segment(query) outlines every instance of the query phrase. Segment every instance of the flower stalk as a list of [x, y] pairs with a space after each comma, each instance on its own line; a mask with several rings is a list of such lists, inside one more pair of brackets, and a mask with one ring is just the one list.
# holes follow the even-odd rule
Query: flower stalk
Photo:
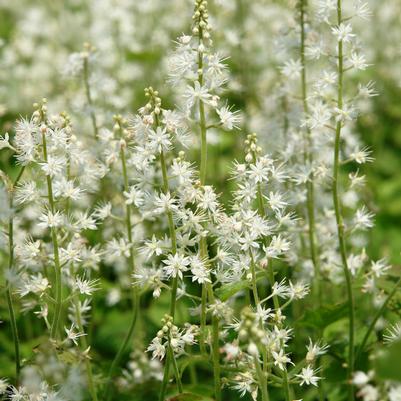
[[[354, 394], [352, 380], [352, 375], [354, 367], [354, 343], [355, 321], [355, 307], [351, 273], [348, 266], [345, 234], [341, 202], [339, 193], [340, 151], [342, 129], [343, 125], [341, 119], [338, 119], [335, 132], [333, 172], [332, 187], [332, 191], [335, 214], [339, 247], [346, 284], [348, 303], [349, 335], [349, 343], [347, 367], [348, 397], [349, 401], [354, 400]], [[344, 101], [343, 100], [344, 59], [343, 46], [343, 41], [340, 37], [338, 41], [337, 53], [338, 59], [338, 75], [337, 106], [339, 110], [342, 110]], [[342, 0], [337, 0], [337, 22], [339, 26], [342, 22]]]
[[[304, 156], [304, 160], [311, 168], [310, 176], [306, 183], [307, 197], [307, 209], [308, 231], [308, 236], [310, 257], [314, 268], [314, 287], [319, 306], [321, 303], [321, 278], [319, 262], [318, 260], [315, 229], [315, 206], [313, 160], [313, 142], [310, 128], [307, 125], [306, 130]], [[309, 112], [307, 86], [307, 84], [305, 50], [306, 32], [305, 26], [306, 22], [306, 14], [307, 0], [300, 0], [300, 32], [301, 36], [300, 57], [302, 68], [301, 73], [302, 102], [304, 115], [307, 116]]]
[[[131, 293], [132, 312], [130, 325], [125, 337], [110, 367], [108, 377], [106, 391], [106, 400], [111, 399], [111, 387], [112, 381], [115, 371], [121, 360], [132, 338], [134, 331], [139, 311], [140, 300], [138, 291], [133, 286]], [[132, 209], [130, 204], [126, 204], [125, 217], [126, 234], [130, 247], [128, 261], [131, 274], [135, 275], [135, 260], [134, 247], [132, 233], [133, 228], [131, 218]], [[126, 142], [122, 139], [120, 147], [120, 156], [123, 179], [123, 185], [125, 193], [129, 191], [129, 183], [126, 159]], [[122, 120], [119, 116], [115, 116], [117, 127], [121, 134], [123, 131]]]
[[[15, 363], [15, 374], [16, 376], [15, 381], [17, 386], [19, 385], [21, 368], [20, 345], [19, 335], [15, 311], [13, 304], [13, 298], [11, 290], [11, 285], [6, 276], [5, 284], [6, 288], [6, 294], [7, 306], [9, 314], [12, 334], [14, 343]], [[14, 205], [14, 191], [25, 169], [25, 166], [23, 166], [14, 182], [8, 182], [9, 200], [9, 208], [11, 213], [8, 224], [8, 246], [9, 250], [8, 271], [11, 272], [14, 267], [14, 215], [13, 211]]]
[[[59, 252], [59, 247], [56, 226], [51, 226], [51, 234], [53, 247], [55, 271], [55, 287], [56, 299], [55, 310], [53, 320], [51, 326], [51, 338], [56, 340], [59, 326], [62, 308], [62, 276]], [[56, 211], [55, 208], [52, 179], [51, 175], [47, 174], [46, 177], [48, 201], [50, 210], [50, 212], [54, 215]], [[47, 128], [43, 125], [41, 128], [43, 156], [45, 162], [48, 162], [46, 135]]]

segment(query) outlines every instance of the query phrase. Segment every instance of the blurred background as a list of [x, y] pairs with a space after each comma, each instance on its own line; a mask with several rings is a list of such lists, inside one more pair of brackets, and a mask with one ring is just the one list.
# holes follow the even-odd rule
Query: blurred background
[[[89, 114], [82, 77], [77, 69], [77, 54], [83, 50], [84, 43], [88, 42], [96, 48], [90, 61], [90, 79], [94, 105], [100, 126], [112, 126], [112, 117], [114, 113], [133, 114], [144, 102], [143, 88], [150, 85], [159, 89], [166, 105], [174, 106], [174, 96], [167, 84], [167, 57], [174, 47], [174, 39], [183, 32], [189, 32], [193, 5], [191, 0], [71, 0], [67, 1], [49, 0], [0, 0], [0, 134], [12, 132], [15, 119], [31, 115], [33, 103], [46, 96], [51, 111], [58, 112], [65, 110], [70, 114], [77, 133], [83, 135], [91, 130]], [[282, 105], [275, 94], [283, 55], [280, 51], [280, 40], [294, 21], [294, 0], [210, 0], [210, 15], [215, 45], [227, 59], [231, 74], [226, 94], [229, 104], [234, 104], [243, 113], [243, 128], [237, 135], [222, 133], [216, 136], [211, 130], [210, 137], [214, 176], [214, 183], [221, 192], [226, 188], [229, 163], [240, 154], [244, 133], [254, 131], [262, 138], [270, 135], [263, 117], [274, 114]], [[375, 82], [379, 96], [371, 98], [364, 106], [357, 127], [364, 143], [372, 148], [375, 162], [362, 167], [368, 178], [370, 193], [366, 202], [376, 212], [375, 227], [370, 233], [369, 254], [375, 260], [387, 255], [393, 264], [401, 264], [401, 101], [401, 0], [370, 0], [373, 18], [362, 23], [355, 29], [366, 51], [368, 62], [373, 65], [357, 77], [366, 82], [370, 80]], [[0, 330], [0, 376], [12, 375], [13, 367], [9, 356], [2, 353], [2, 349], [13, 349], [5, 330]], [[120, 336], [116, 336], [115, 344], [103, 342], [111, 336], [103, 324], [95, 339], [98, 350], [111, 354], [118, 346]], [[15, 167], [11, 152], [6, 150], [0, 153], [0, 168], [9, 172]], [[166, 307], [162, 302], [149, 315], [156, 328]], [[120, 326], [125, 316], [113, 311], [108, 317], [109, 324]], [[33, 324], [24, 320], [25, 330], [36, 330]]]

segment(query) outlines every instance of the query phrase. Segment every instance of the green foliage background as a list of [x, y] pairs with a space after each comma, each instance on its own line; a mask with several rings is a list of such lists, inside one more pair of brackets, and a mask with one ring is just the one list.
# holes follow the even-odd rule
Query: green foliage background
[[[375, 227], [372, 231], [368, 252], [374, 260], [387, 255], [393, 264], [401, 265], [401, 86], [389, 77], [381, 67], [382, 61], [378, 55], [374, 65], [362, 79], [376, 81], [380, 96], [372, 99], [373, 106], [371, 112], [360, 117], [358, 129], [365, 143], [372, 147], [375, 162], [364, 167], [371, 192], [367, 203], [376, 211]], [[302, 355], [305, 351], [303, 344], [307, 343], [308, 327], [324, 329], [325, 338], [332, 344], [330, 353], [335, 356], [325, 372], [326, 381], [338, 384], [344, 379], [345, 370], [338, 355], [343, 354], [346, 344], [340, 340], [336, 341], [338, 334], [343, 332], [346, 324], [346, 308], [342, 303], [319, 311], [302, 313], [303, 308], [293, 309], [289, 323], [294, 324], [298, 332], [293, 352]], [[108, 285], [105, 281], [102, 291], [96, 294], [93, 321], [90, 328], [88, 341], [92, 344], [96, 374], [100, 376], [105, 373], [123, 338], [129, 321], [129, 304], [111, 309], [104, 304], [104, 295]], [[243, 133], [239, 133], [237, 138], [223, 133], [222, 140], [218, 145], [210, 147], [209, 176], [213, 178], [213, 183], [221, 193], [226, 193], [230, 183], [226, 180], [230, 162], [238, 156]], [[142, 300], [140, 320], [134, 342], [141, 350], [158, 329], [160, 321], [168, 307], [167, 293], [155, 302], [149, 295]], [[21, 333], [22, 353], [26, 359], [32, 358], [35, 351], [44, 346], [45, 339], [41, 335], [45, 330], [37, 318], [19, 314], [18, 324]], [[0, 377], [13, 377], [13, 345], [8, 323], [3, 288], [0, 290], [0, 319], [4, 321], [0, 326]], [[213, 378], [206, 363], [200, 359], [196, 364], [198, 371], [198, 384], [186, 387], [186, 391], [196, 393], [203, 396], [173, 399], [177, 401], [205, 401], [211, 399]], [[130, 393], [115, 399], [149, 401], [157, 399], [158, 384], [147, 384]], [[153, 49], [149, 53], [129, 55], [149, 71], [156, 67], [161, 57], [160, 49]], [[28, 115], [31, 111], [27, 106], [16, 112], [7, 112], [0, 117], [0, 132], [12, 131], [13, 121], [20, 116]], [[6, 43], [12, 33], [15, 22], [12, 16], [3, 10], [0, 14], [0, 36]], [[133, 111], [143, 103], [142, 87], [155, 83], [153, 77], [149, 75], [149, 82], [139, 82], [132, 90], [138, 93], [129, 111]], [[14, 163], [8, 150], [0, 153], [0, 168], [13, 175]], [[243, 101], [258, 102], [252, 96], [252, 89], [250, 86], [243, 98], [228, 94], [230, 102], [241, 108]], [[192, 304], [181, 302], [178, 311], [178, 323], [190, 320], [188, 309]], [[241, 74], [241, 54], [233, 54], [229, 62], [233, 74]], [[233, 401], [239, 399], [236, 393], [226, 390], [225, 400]], [[339, 387], [334, 385], [330, 399], [341, 399]], [[385, 378], [388, 373], [384, 367], [392, 360], [377, 361]], [[393, 353], [382, 357], [387, 358], [401, 354], [398, 344]], [[271, 399], [280, 400], [280, 395], [273, 390]], [[301, 324], [295, 318], [299, 313], [304, 317]], [[366, 368], [369, 361], [363, 360], [359, 368]], [[179, 363], [188, 364], [192, 362], [183, 358]], [[6, 259], [4, 255], [0, 259], [3, 268]], [[360, 305], [361, 310], [369, 313], [365, 305]], [[7, 106], [7, 97], [0, 101]], [[167, 93], [167, 102], [172, 102]], [[303, 400], [313, 399], [311, 395]], [[183, 377], [189, 376], [188, 370]], [[362, 333], [357, 333], [360, 339]]]

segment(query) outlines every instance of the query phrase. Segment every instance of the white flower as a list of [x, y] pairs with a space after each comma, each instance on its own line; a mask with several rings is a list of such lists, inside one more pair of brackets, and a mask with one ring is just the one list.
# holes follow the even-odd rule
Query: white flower
[[307, 353], [305, 358], [307, 362], [307, 363], [311, 363], [319, 356], [324, 355], [327, 351], [329, 347], [328, 345], [321, 345], [318, 343], [313, 343], [311, 339], [309, 339], [309, 343], [306, 348], [307, 348]]
[[300, 282], [298, 283], [293, 284], [291, 283], [293, 282], [289, 281], [290, 286], [289, 287], [289, 292], [290, 298], [295, 299], [301, 299], [305, 297], [309, 292], [309, 286], [306, 284]]
[[268, 258], [278, 258], [282, 255], [288, 251], [289, 251], [291, 243], [285, 238], [283, 238], [280, 234], [273, 236], [271, 241], [268, 247], [264, 246], [263, 248]]
[[366, 58], [364, 55], [356, 53], [357, 52], [352, 52], [350, 57], [349, 60], [350, 63], [352, 67], [358, 70], [366, 70], [366, 68], [370, 65], [366, 63]]
[[357, 16], [363, 19], [368, 20], [371, 18], [372, 14], [372, 13], [367, 2], [363, 2], [362, 0], [358, 0], [355, 6], [356, 17]]
[[280, 283], [276, 282], [273, 284], [272, 289], [272, 295], [274, 295], [278, 296], [282, 298], [287, 298], [289, 295], [289, 287], [285, 285], [285, 279], [283, 279]]
[[315, 376], [315, 371], [309, 366], [305, 367], [307, 368], [303, 368], [300, 374], [296, 374], [296, 377], [299, 377], [301, 380], [300, 384], [301, 386], [304, 384], [316, 386], [318, 385], [318, 381], [322, 378]]
[[200, 285], [206, 282], [210, 283], [211, 281], [209, 275], [209, 273], [204, 263], [200, 258], [198, 255], [191, 257], [190, 267], [192, 275], [192, 280], [193, 282], [197, 281]]
[[71, 341], [76, 345], [78, 345], [77, 339], [80, 337], [87, 335], [84, 333], [75, 332], [75, 324], [73, 323], [70, 328], [64, 327], [66, 328], [64, 328], [67, 335], [67, 339]]
[[362, 387], [366, 385], [370, 381], [371, 377], [367, 374], [362, 371], [357, 371], [353, 373], [352, 383], [358, 387]]
[[124, 191], [123, 194], [126, 198], [125, 204], [129, 205], [133, 204], [137, 207], [141, 207], [144, 203], [144, 195], [143, 191], [142, 191], [135, 186], [131, 186], [128, 192]]
[[171, 197], [170, 193], [169, 192], [165, 194], [161, 192], [159, 196], [155, 196], [154, 203], [154, 204], [156, 208], [154, 211], [155, 213], [160, 214], [165, 212], [168, 211], [176, 210], [177, 208], [175, 199]]
[[81, 249], [76, 247], [75, 247], [73, 243], [68, 243], [67, 248], [60, 248], [60, 258], [62, 262], [63, 263], [67, 262], [69, 263], [73, 263], [71, 262], [77, 263], [81, 262]]
[[346, 104], [344, 104], [341, 108], [335, 107], [334, 110], [336, 114], [336, 121], [338, 122], [342, 122], [351, 121], [355, 119], [357, 115], [357, 112], [354, 107]]
[[158, 359], [162, 360], [165, 356], [166, 352], [166, 348], [162, 341], [159, 337], [155, 337], [150, 344], [147, 349], [147, 352], [152, 352], [152, 359], [158, 358]]
[[290, 59], [292, 60], [287, 61], [281, 69], [282, 74], [288, 78], [292, 79], [296, 79], [300, 77], [303, 68], [302, 65], [301, 60], [294, 60]]
[[181, 254], [177, 253], [173, 255], [171, 254], [167, 255], [167, 259], [163, 260], [164, 266], [162, 268], [168, 278], [172, 277], [174, 278], [178, 276], [181, 280], [183, 277], [183, 272], [187, 271], [190, 263], [190, 259]]
[[49, 155], [48, 156], [47, 161], [42, 163], [40, 163], [42, 169], [47, 176], [53, 177], [60, 174], [65, 166], [65, 158], [57, 156]]
[[213, 187], [209, 186], [204, 186], [202, 191], [200, 191], [198, 199], [198, 203], [200, 208], [204, 210], [207, 210], [213, 213], [217, 211], [218, 207], [217, 196], [215, 192], [214, 191]]
[[361, 390], [357, 393], [357, 397], [362, 397], [364, 401], [379, 401], [379, 392], [377, 388], [373, 386], [368, 384], [360, 389]]
[[8, 383], [7, 383], [6, 379], [0, 379], [0, 395], [6, 394], [5, 393], [8, 387]]
[[105, 202], [107, 203], [102, 203], [96, 206], [95, 211], [94, 209], [93, 217], [94, 217], [99, 220], [104, 220], [108, 217], [111, 216], [112, 206], [113, 205], [109, 202]]
[[157, 239], [153, 233], [152, 239], [151, 240], [147, 240], [144, 242], [144, 246], [140, 248], [141, 252], [145, 255], [146, 259], [150, 259], [153, 255], [159, 256], [163, 254], [163, 241]]
[[192, 86], [188, 85], [184, 94], [184, 96], [187, 100], [187, 107], [190, 108], [198, 101], [200, 101], [204, 103], [208, 103], [211, 99], [211, 95], [208, 91], [208, 90], [205, 86], [201, 86], [199, 82], [195, 80], [194, 86]]
[[167, 131], [166, 128], [157, 127], [155, 132], [154, 130], [149, 130], [149, 147], [155, 151], [159, 153], [168, 151], [171, 147], [171, 142], [170, 135]]
[[77, 200], [81, 198], [82, 192], [82, 191], [79, 187], [75, 187], [73, 181], [71, 180], [67, 180], [63, 177], [62, 176], [59, 180], [55, 180], [54, 183], [53, 187], [54, 191], [54, 195], [57, 197], [62, 197], [73, 200]]
[[352, 153], [350, 155], [350, 159], [355, 161], [355, 162], [359, 164], [363, 164], [367, 162], [371, 162], [375, 159], [370, 156], [372, 152], [368, 147], [365, 147], [360, 150], [356, 150]]
[[391, 265], [388, 265], [386, 260], [384, 259], [379, 259], [381, 260], [373, 261], [371, 263], [371, 269], [375, 277], [379, 278], [385, 274], [385, 272], [391, 268]]
[[268, 175], [270, 171], [270, 170], [269, 166], [264, 163], [263, 161], [259, 160], [257, 160], [255, 164], [250, 164], [250, 171], [248, 171], [248, 174], [251, 180], [252, 180], [256, 183], [267, 182], [268, 180]]
[[388, 328], [385, 335], [383, 336], [386, 343], [391, 343], [397, 341], [401, 339], [401, 323], [398, 323], [393, 325]]
[[272, 350], [272, 354], [274, 359], [274, 365], [278, 366], [281, 370], [287, 369], [286, 368], [286, 364], [288, 363], [292, 363], [289, 357], [285, 354], [283, 349], [279, 349], [281, 350], [279, 352], [273, 351]]
[[338, 26], [332, 27], [332, 33], [336, 36], [338, 41], [340, 42], [341, 41], [345, 43], [350, 42], [355, 36], [356, 35], [352, 33], [352, 26], [348, 23], [346, 24], [342, 23]]
[[239, 239], [240, 245], [241, 243], [241, 248], [243, 251], [247, 251], [251, 249], [258, 249], [260, 245], [259, 244], [256, 240], [257, 240], [256, 232], [252, 231], [248, 231], [244, 233], [244, 235]]
[[238, 128], [238, 124], [241, 120], [240, 116], [238, 115], [239, 111], [232, 112], [228, 106], [224, 106], [219, 109], [216, 109], [217, 114], [219, 115], [220, 121], [223, 127], [228, 130], [232, 130], [234, 128]]
[[75, 226], [77, 230], [95, 230], [97, 229], [96, 222], [95, 218], [87, 213], [88, 212], [77, 212], [75, 219], [74, 226]]
[[98, 285], [99, 281], [98, 279], [91, 280], [83, 278], [77, 277], [75, 280], [74, 287], [78, 290], [80, 294], [84, 294], [90, 296], [94, 293], [93, 292], [99, 289]]
[[394, 386], [390, 388], [388, 395], [389, 397], [389, 401], [401, 401], [401, 386], [399, 383], [398, 385], [394, 385]]
[[6, 132], [3, 138], [0, 134], [0, 150], [6, 148], [12, 149], [12, 150], [16, 151], [16, 149], [10, 144], [9, 139], [9, 134]]
[[22, 183], [18, 186], [15, 195], [16, 202], [20, 204], [28, 202], [32, 202], [36, 200], [40, 197], [40, 193], [38, 189], [35, 181], [28, 181]]
[[53, 213], [49, 210], [46, 212], [42, 213], [39, 217], [39, 221], [38, 226], [42, 228], [56, 228], [62, 226], [64, 223], [64, 217], [61, 213], [61, 212], [57, 211]]
[[359, 209], [356, 212], [353, 222], [356, 229], [361, 229], [363, 230], [368, 229], [373, 227], [374, 225], [373, 221], [374, 215], [373, 213], [369, 212], [365, 206], [364, 206]]

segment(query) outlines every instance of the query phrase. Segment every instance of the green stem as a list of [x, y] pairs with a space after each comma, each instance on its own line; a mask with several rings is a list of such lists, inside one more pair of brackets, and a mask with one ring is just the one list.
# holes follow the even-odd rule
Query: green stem
[[83, 73], [85, 89], [85, 93], [89, 108], [90, 118], [91, 118], [94, 135], [95, 139], [98, 139], [98, 129], [95, 112], [94, 111], [92, 98], [90, 85], [89, 80], [89, 64], [88, 57], [84, 57], [83, 62]]
[[267, 389], [267, 378], [265, 374], [262, 369], [258, 356], [254, 356], [254, 361], [259, 384], [259, 387], [261, 391], [262, 397], [262, 401], [269, 401], [269, 397]]
[[[12, 334], [14, 343], [15, 359], [16, 387], [18, 387], [20, 381], [21, 361], [20, 352], [19, 335], [16, 317], [14, 309], [11, 289], [11, 285], [6, 277], [5, 281], [6, 289], [6, 297], [10, 320]], [[9, 206], [11, 215], [9, 219], [8, 229], [9, 247], [9, 256], [8, 271], [11, 272], [14, 266], [14, 215], [13, 211], [14, 193], [16, 187], [26, 167], [22, 166], [17, 177], [12, 184], [11, 188], [9, 190]]]
[[[135, 327], [139, 311], [140, 298], [138, 292], [133, 286], [132, 291], [132, 315], [130, 325], [127, 333], [111, 365], [109, 370], [106, 388], [105, 392], [106, 396], [106, 400], [109, 400], [111, 396], [111, 386], [114, 373], [122, 358], [131, 340]], [[125, 221], [127, 238], [131, 246], [130, 249], [130, 253], [128, 259], [130, 270], [133, 275], [135, 272], [135, 263], [134, 248], [132, 234], [131, 209], [131, 205], [126, 204], [126, 210]], [[121, 146], [120, 153], [124, 185], [124, 191], [129, 192], [129, 183], [126, 163], [125, 148]]]
[[170, 359], [172, 362], [174, 373], [176, 379], [178, 390], [180, 394], [183, 392], [182, 382], [181, 381], [181, 377], [176, 360], [173, 353], [173, 350], [170, 343], [169, 342], [168, 348], [170, 355]]
[[[85, 355], [85, 366], [87, 377], [88, 387], [93, 401], [98, 401], [97, 393], [96, 390], [93, 378], [92, 366], [90, 361], [87, 355]], [[78, 297], [75, 297], [74, 301], [75, 305], [76, 312], [77, 326], [79, 332], [84, 333], [84, 328], [82, 323], [82, 319], [79, 301]], [[85, 335], [80, 337], [81, 350], [85, 352], [88, 348], [88, 344]]]
[[[348, 397], [349, 401], [354, 400], [354, 394], [352, 380], [352, 375], [354, 367], [354, 343], [355, 321], [355, 311], [354, 298], [352, 286], [352, 279], [347, 260], [346, 244], [343, 219], [341, 209], [341, 203], [339, 195], [339, 183], [338, 185], [340, 163], [339, 158], [342, 127], [342, 122], [338, 120], [336, 127], [334, 150], [333, 188], [332, 188], [338, 238], [341, 257], [346, 284], [348, 303], [349, 325], [349, 345], [347, 373], [348, 391]], [[343, 106], [343, 65], [344, 61], [343, 57], [343, 41], [339, 39], [338, 46], [338, 95], [337, 104], [340, 111]], [[337, 10], [338, 26], [342, 21], [342, 4], [341, 0], [337, 0]]]
[[205, 342], [206, 332], [206, 314], [207, 294], [206, 285], [202, 284], [201, 308], [200, 330], [200, 341], [199, 341], [201, 353], [204, 355], [206, 352]]
[[[318, 300], [318, 303], [321, 304], [321, 297], [320, 268], [318, 260], [316, 243], [315, 242], [315, 206], [314, 181], [313, 170], [309, 179], [306, 184], [307, 196], [308, 234], [310, 255], [314, 270], [315, 275], [314, 280], [314, 286]], [[301, 74], [302, 100], [304, 115], [308, 116], [309, 108], [307, 98], [306, 60], [305, 57], [305, 41], [306, 37], [305, 30], [305, 9], [307, 4], [307, 0], [300, 0], [300, 13], [301, 35], [301, 46], [300, 48], [302, 69]], [[306, 138], [304, 154], [304, 161], [309, 164], [312, 169], [313, 161], [313, 142], [310, 129], [308, 126], [306, 129]]]
[[[216, 401], [221, 401], [221, 383], [219, 353], [219, 320], [217, 316], [212, 316], [212, 352], [214, 376], [215, 397]], [[201, 186], [204, 186], [206, 182], [207, 168], [207, 131], [205, 109], [203, 101], [199, 100], [199, 108], [201, 143], [200, 181]], [[198, 80], [201, 87], [204, 81], [203, 72], [203, 54], [198, 51]], [[200, 247], [202, 260], [208, 259], [207, 244], [207, 239], [202, 236]], [[214, 299], [213, 289], [210, 284], [202, 284], [206, 286], [210, 302], [213, 303]], [[203, 31], [202, 27], [199, 27], [199, 44], [202, 44], [203, 38]], [[206, 310], [205, 297], [202, 297], [202, 309]], [[205, 330], [204, 326], [201, 330]]]
[[255, 264], [252, 252], [251, 253], [251, 249], [249, 252], [250, 253], [251, 261], [250, 266], [251, 270], [252, 282], [252, 288], [255, 305], [257, 307], [260, 303], [260, 301], [258, 293], [256, 275]]
[[288, 379], [287, 368], [285, 367], [283, 371], [283, 387], [285, 398], [286, 401], [291, 401], [290, 395], [290, 391]]
[[105, 394], [105, 400], [111, 400], [111, 388], [112, 380], [115, 371], [120, 362], [129, 343], [133, 334], [136, 323], [138, 313], [139, 305], [139, 299], [136, 299], [136, 303], [133, 312], [129, 329], [113, 361], [109, 370], [106, 387]]
[[356, 359], [357, 361], [363, 351], [370, 336], [373, 331], [376, 324], [378, 320], [383, 314], [384, 313], [389, 302], [396, 293], [401, 283], [401, 277], [400, 277], [394, 286], [394, 287], [383, 303], [379, 310], [377, 312], [374, 318], [370, 324], [357, 351], [355, 360]]
[[[62, 290], [61, 267], [59, 257], [59, 248], [56, 228], [51, 226], [51, 234], [53, 247], [55, 270], [56, 303], [55, 307], [55, 311], [51, 327], [51, 338], [55, 339], [57, 335], [61, 313], [62, 307]], [[54, 214], [55, 212], [55, 205], [54, 201], [51, 175], [46, 176], [48, 199], [51, 213]], [[47, 145], [46, 140], [45, 131], [42, 131], [42, 136], [43, 154], [45, 162], [48, 162]]]
[[[169, 346], [169, 351], [168, 351], [165, 364], [162, 384], [159, 396], [159, 401], [164, 401], [166, 391], [168, 383], [170, 367], [170, 363], [173, 362], [173, 369], [175, 370], [174, 366], [175, 362], [174, 355], [170, 356], [171, 347]], [[168, 209], [167, 214], [169, 229], [172, 247], [172, 253], [176, 255], [177, 249], [177, 241], [175, 227], [172, 212]], [[173, 278], [171, 295], [170, 302], [170, 314], [174, 321], [175, 314], [176, 310], [176, 304], [178, 284], [178, 275]], [[165, 159], [164, 153], [165, 152], [161, 151], [160, 156], [160, 160], [162, 172], [163, 184], [162, 182], [163, 191], [166, 195], [169, 191], [169, 183], [167, 171], [167, 165]], [[182, 386], [180, 380], [175, 371], [176, 380], [178, 389], [181, 394], [182, 391]], [[158, 125], [158, 119], [156, 119], [156, 125]]]

